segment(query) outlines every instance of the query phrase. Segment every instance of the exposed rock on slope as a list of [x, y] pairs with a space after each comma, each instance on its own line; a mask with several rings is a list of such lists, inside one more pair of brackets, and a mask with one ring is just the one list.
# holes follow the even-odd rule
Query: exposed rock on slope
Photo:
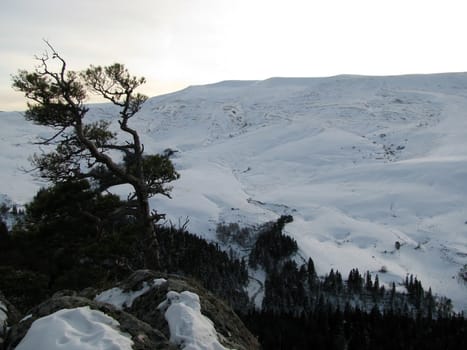
[[5, 350], [13, 350], [27, 334], [34, 321], [64, 309], [74, 309], [84, 307], [100, 311], [114, 319], [119, 323], [119, 331], [130, 335], [133, 342], [132, 349], [176, 349], [177, 347], [169, 341], [171, 337], [170, 330], [164, 314], [164, 310], [158, 306], [167, 300], [168, 292], [191, 292], [199, 296], [202, 314], [212, 321], [219, 342], [228, 349], [249, 350], [260, 349], [259, 343], [246, 328], [241, 321], [229, 307], [195, 282], [179, 276], [170, 275], [164, 276], [148, 270], [141, 270], [135, 272], [125, 280], [119, 283], [115, 287], [99, 293], [91, 288], [78, 293], [71, 291], [64, 291], [57, 293], [51, 298], [30, 310], [20, 322], [15, 314], [16, 324], [9, 330], [5, 345]]
[[20, 315], [16, 308], [7, 300], [0, 291], [0, 348], [1, 350], [4, 343], [4, 339], [6, 335], [7, 328], [13, 324], [19, 321]]
[[[157, 308], [160, 303], [165, 300], [168, 291], [173, 291], [177, 292], [190, 291], [195, 293], [200, 297], [201, 313], [212, 321], [222, 344], [228, 348], [234, 348], [240, 350], [244, 349], [246, 350], [259, 349], [259, 345], [255, 337], [254, 338], [238, 317], [227, 305], [205, 289], [192, 280], [178, 276], [170, 275], [165, 277], [168, 282], [157, 288], [153, 288], [146, 293], [135, 300], [132, 305], [127, 311], [141, 319], [154, 327], [157, 327], [169, 337], [167, 323], [160, 321], [164, 316]], [[141, 270], [131, 275], [121, 286], [125, 289], [130, 290], [137, 290], [141, 288], [144, 283], [161, 276], [151, 271]], [[161, 324], [166, 325], [161, 328]]]
[[146, 323], [139, 320], [132, 315], [126, 312], [118, 310], [112, 306], [90, 300], [86, 298], [75, 296], [60, 296], [58, 297], [53, 297], [31, 310], [28, 315], [20, 322], [13, 326], [7, 339], [6, 350], [14, 350], [24, 337], [25, 337], [33, 322], [40, 318], [51, 314], [63, 309], [72, 309], [80, 307], [87, 306], [94, 310], [98, 310], [118, 321], [120, 325], [119, 327], [121, 332], [130, 334], [133, 342], [133, 349], [145, 350], [154, 349], [176, 349], [161, 332], [153, 328]]

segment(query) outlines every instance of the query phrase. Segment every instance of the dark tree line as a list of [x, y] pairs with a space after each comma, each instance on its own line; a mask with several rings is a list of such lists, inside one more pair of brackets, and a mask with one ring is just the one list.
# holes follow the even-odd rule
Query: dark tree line
[[[0, 240], [0, 290], [13, 300], [18, 300], [18, 306], [24, 310], [40, 302], [48, 295], [62, 289], [80, 290], [89, 287], [104, 287], [124, 278], [134, 270], [145, 267], [138, 258], [138, 235], [142, 224], [130, 215], [121, 215], [118, 209], [125, 205], [117, 196], [97, 194], [86, 180], [62, 183], [39, 191], [31, 202], [26, 207], [25, 214], [5, 239]], [[194, 277], [204, 286], [236, 308], [245, 309], [248, 304], [248, 296], [244, 290], [248, 280], [247, 262], [223, 251], [216, 245], [181, 229], [158, 226], [160, 261], [160, 271]], [[89, 217], [80, 207], [93, 212], [93, 217]], [[99, 216], [99, 222], [93, 219]]]
[[389, 311], [381, 313], [376, 306], [368, 312], [346, 305], [343, 309], [335, 307], [329, 303], [319, 302], [313, 310], [299, 314], [266, 310], [257, 310], [253, 309], [246, 313], [241, 314], [242, 319], [250, 330], [257, 336], [264, 350], [300, 350], [304, 349], [329, 350], [372, 350], [377, 349], [386, 350], [417, 350], [421, 349], [428, 350], [457, 350], [463, 348], [467, 342], [467, 322], [462, 315], [454, 315], [435, 319], [423, 318], [414, 318], [410, 316]]
[[[379, 285], [378, 279], [367, 272], [363, 274], [356, 269], [351, 270], [346, 280], [338, 270], [332, 270], [323, 277], [318, 277], [312, 259], [299, 266], [292, 258], [289, 247], [277, 255], [279, 260], [272, 263], [266, 279], [263, 308], [260, 312], [250, 305], [245, 290], [248, 279], [247, 261], [221, 250], [218, 246], [183, 230], [170, 227], [159, 227], [161, 266], [163, 272], [180, 274], [194, 277], [204, 286], [233, 306], [266, 349], [450, 349], [466, 340], [466, 323], [462, 316], [451, 314], [447, 300], [434, 298], [430, 291], [426, 292], [417, 278], [409, 275], [405, 282], [407, 293], [397, 293], [394, 285], [386, 290]], [[60, 289], [82, 289], [89, 286], [104, 286], [127, 276], [134, 266], [132, 249], [138, 249], [133, 240], [137, 237], [138, 223], [132, 216], [114, 217], [114, 209], [121, 206], [120, 199], [113, 196], [95, 196], [85, 181], [58, 185], [48, 189], [41, 190], [27, 207], [24, 218], [13, 230], [6, 245], [0, 245], [0, 289], [24, 311]], [[83, 204], [101, 218], [101, 226], [76, 208]], [[276, 237], [286, 236], [277, 234], [277, 222], [266, 226], [274, 228]], [[432, 312], [426, 312], [427, 300], [431, 300]]]
[[383, 311], [391, 311], [398, 314], [403, 314], [413, 317], [448, 317], [452, 311], [452, 305], [450, 300], [446, 298], [433, 296], [431, 289], [427, 291], [423, 289], [421, 282], [412, 276], [408, 277], [407, 293], [398, 292], [394, 283], [388, 289], [380, 285], [378, 275], [373, 278], [369, 271], [362, 275], [357, 269], [352, 269], [346, 280], [338, 270], [331, 269], [329, 273], [321, 278], [317, 277], [311, 257], [307, 263], [300, 266], [293, 260], [286, 260], [281, 264], [276, 266], [267, 273], [265, 285], [265, 295], [263, 301], [263, 309], [278, 312], [293, 313], [297, 314], [313, 310], [322, 298], [330, 303], [335, 308], [343, 308], [348, 302], [351, 306], [369, 312], [375, 304]]
[[239, 259], [234, 255], [221, 250], [218, 245], [211, 243], [200, 237], [183, 230], [172, 228], [161, 228], [159, 230], [161, 253], [161, 270], [167, 272], [188, 275], [197, 279], [206, 288], [226, 301], [235, 309], [244, 310], [249, 306], [249, 300], [245, 288], [248, 283], [248, 269], [245, 259]]
[[[461, 344], [467, 344], [467, 322], [462, 315], [453, 314], [450, 300], [442, 297], [434, 297], [430, 289], [426, 291], [419, 280], [412, 275], [408, 276], [403, 284], [407, 292], [403, 293], [397, 291], [394, 282], [388, 290], [380, 284], [378, 274], [373, 278], [369, 270], [363, 274], [356, 268], [352, 269], [345, 280], [339, 271], [331, 269], [329, 273], [319, 279], [316, 273], [312, 258], [300, 267], [292, 258], [293, 250], [284, 249], [272, 259], [269, 255], [265, 267], [267, 273], [262, 310], [251, 309], [247, 312], [241, 312], [242, 318], [253, 333], [257, 335], [264, 349], [372, 349], [458, 349]], [[286, 242], [287, 238], [278, 236], [276, 231], [275, 236]], [[267, 253], [270, 246], [266, 245], [262, 249]], [[280, 243], [272, 247], [281, 247]]]
[[[266, 271], [265, 292], [262, 306], [264, 310], [300, 314], [298, 313], [312, 311], [322, 297], [336, 307], [344, 307], [348, 302], [354, 308], [358, 307], [362, 310], [369, 311], [376, 304], [382, 310], [391, 310], [396, 313], [432, 318], [434, 316], [446, 317], [450, 315], [452, 308], [451, 301], [446, 298], [432, 296], [431, 288], [425, 292], [420, 281], [415, 276], [407, 276], [404, 286], [408, 293], [397, 292], [395, 282], [387, 290], [385, 286], [380, 284], [378, 275], [374, 276], [368, 271], [362, 274], [357, 268], [351, 269], [346, 279], [338, 270], [331, 269], [329, 273], [320, 278], [317, 276], [313, 261], [310, 257], [306, 264], [298, 265], [299, 260], [295, 255], [298, 249], [297, 242], [292, 238], [283, 233], [285, 224], [293, 221], [293, 216], [283, 215], [275, 222], [263, 224], [259, 229], [249, 255], [249, 263], [252, 268], [262, 268]], [[240, 232], [251, 240], [255, 233], [245, 233], [237, 227], [236, 232]], [[227, 227], [224, 231], [230, 231]]]
[[273, 270], [285, 259], [293, 254], [299, 249], [296, 241], [282, 232], [285, 224], [293, 220], [292, 216], [286, 215], [281, 217], [275, 222], [266, 223], [262, 226], [249, 255], [249, 265], [253, 268], [262, 267], [268, 272]]

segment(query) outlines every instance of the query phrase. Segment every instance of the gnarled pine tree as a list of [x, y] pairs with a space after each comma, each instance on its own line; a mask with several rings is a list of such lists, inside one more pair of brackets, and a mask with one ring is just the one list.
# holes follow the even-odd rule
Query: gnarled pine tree
[[[55, 147], [54, 151], [33, 155], [32, 162], [40, 177], [44, 178], [54, 183], [85, 179], [93, 181], [100, 192], [104, 191], [115, 185], [130, 184], [134, 191], [129, 195], [123, 215], [130, 215], [136, 218], [142, 227], [140, 243], [142, 263], [147, 267], [156, 267], [158, 263], [158, 250], [155, 223], [164, 216], [155, 211], [151, 211], [148, 200], [153, 195], [160, 194], [170, 197], [170, 188], [167, 184], [179, 177], [168, 157], [161, 155], [144, 155], [144, 146], [137, 131], [129, 125], [129, 121], [141, 108], [147, 97], [134, 91], [146, 80], [130, 75], [124, 65], [117, 63], [106, 67], [92, 66], [81, 72], [68, 70], [65, 61], [47, 41], [49, 52], [38, 58], [39, 66], [32, 72], [21, 70], [13, 78], [13, 87], [24, 93], [28, 100], [28, 109], [25, 114], [25, 118], [34, 123], [52, 128], [54, 132], [51, 137], [41, 139], [40, 144]], [[85, 103], [90, 92], [99, 95], [110, 102], [119, 109], [117, 118], [120, 130], [127, 136], [124, 140], [118, 140], [115, 133], [110, 130], [111, 122], [105, 120], [89, 121], [85, 118], [89, 110]], [[51, 70], [51, 66], [58, 67]]]

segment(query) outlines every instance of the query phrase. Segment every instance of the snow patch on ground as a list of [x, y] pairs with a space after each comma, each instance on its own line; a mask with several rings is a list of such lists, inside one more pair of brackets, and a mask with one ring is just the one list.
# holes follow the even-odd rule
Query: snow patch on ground
[[188, 291], [184, 291], [180, 293], [170, 290], [167, 294], [167, 299], [158, 306], [158, 308], [165, 311], [165, 317], [169, 325], [171, 337], [170, 341], [175, 344], [186, 350], [227, 350], [220, 343], [217, 337], [217, 333], [211, 320], [201, 314], [201, 309], [199, 297], [197, 294]]
[[155, 288], [167, 282], [166, 279], [161, 278], [148, 282], [143, 282], [143, 287], [139, 290], [135, 291], [131, 291], [125, 292], [123, 289], [116, 287], [102, 292], [95, 297], [96, 301], [110, 304], [114, 306], [120, 310], [131, 307], [133, 302], [139, 297], [147, 292], [153, 288]]
[[33, 315], [31, 314], [29, 314], [27, 315], [20, 320], [20, 323], [25, 321], [33, 317]]
[[89, 306], [72, 309], [62, 309], [50, 315], [35, 320], [32, 324], [26, 335], [15, 350], [35, 350], [39, 349], [56, 350], [93, 350], [97, 349], [106, 350], [131, 350], [133, 343], [130, 336], [119, 331], [119, 322], [104, 313], [97, 310], [93, 310]]
[[254, 304], [257, 309], [261, 309], [265, 291], [264, 288], [266, 277], [266, 272], [260, 268], [255, 270], [250, 270], [249, 275], [249, 282], [247, 288], [248, 295], [250, 299]]

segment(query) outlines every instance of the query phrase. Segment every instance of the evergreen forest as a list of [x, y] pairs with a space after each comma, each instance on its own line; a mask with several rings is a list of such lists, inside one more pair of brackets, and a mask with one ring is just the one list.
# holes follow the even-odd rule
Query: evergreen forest
[[[234, 308], [265, 349], [458, 349], [467, 343], [467, 322], [462, 314], [453, 313], [450, 299], [432, 294], [431, 289], [426, 290], [416, 276], [407, 276], [406, 280], [388, 287], [380, 284], [378, 276], [353, 268], [346, 277], [333, 269], [323, 276], [318, 276], [312, 257], [304, 261], [299, 255], [296, 241], [282, 232], [285, 225], [293, 220], [293, 216], [282, 216], [275, 222], [270, 222], [252, 229], [240, 228], [236, 225], [219, 225], [220, 243], [213, 243], [186, 231], [183, 225], [157, 225], [160, 250], [160, 272], [190, 276]], [[39, 191], [23, 211], [4, 207], [1, 213], [15, 216], [16, 223], [10, 231], [2, 220], [0, 236], [0, 290], [23, 312], [60, 290], [67, 289], [80, 290], [89, 287], [103, 288], [121, 279], [142, 266], [138, 254], [138, 222], [130, 216], [115, 216], [115, 209], [122, 207], [122, 200], [115, 196], [97, 194], [86, 180], [59, 184]], [[249, 269], [263, 269], [266, 273], [262, 306], [258, 308], [249, 298], [246, 290], [249, 280]], [[225, 243], [234, 240], [248, 247], [246, 256], [239, 256], [238, 252], [225, 250]], [[81, 208], [92, 210], [94, 217], [89, 217]]]

